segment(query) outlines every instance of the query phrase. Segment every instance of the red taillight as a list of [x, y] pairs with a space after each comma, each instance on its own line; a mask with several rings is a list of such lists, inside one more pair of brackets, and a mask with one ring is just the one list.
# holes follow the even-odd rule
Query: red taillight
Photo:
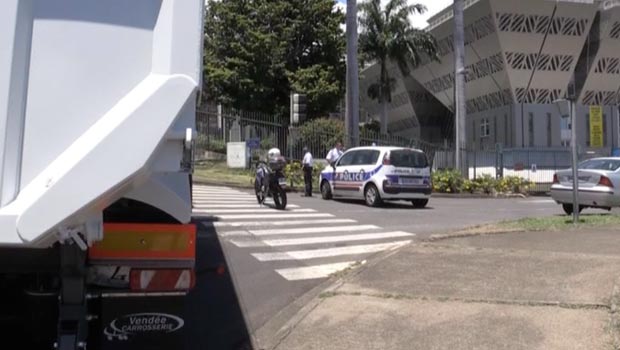
[[555, 175], [554, 173], [553, 178], [553, 184], [559, 184], [559, 179], [556, 173]]
[[613, 188], [614, 186], [610, 179], [609, 178], [605, 176], [601, 176], [599, 181], [598, 185]]
[[383, 165], [390, 165], [391, 163], [390, 164], [389, 154], [386, 154], [383, 159]]
[[194, 270], [190, 269], [132, 269], [130, 273], [130, 289], [136, 291], [168, 291], [189, 290], [194, 287], [196, 278]]

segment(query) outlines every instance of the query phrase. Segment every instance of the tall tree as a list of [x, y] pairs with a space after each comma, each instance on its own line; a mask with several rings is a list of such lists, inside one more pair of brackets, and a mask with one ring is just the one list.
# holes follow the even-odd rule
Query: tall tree
[[395, 80], [390, 76], [387, 68], [390, 61], [395, 62], [405, 76], [410, 75], [410, 67], [416, 67], [421, 63], [424, 56], [428, 56], [432, 59], [437, 59], [436, 40], [430, 33], [413, 27], [408, 19], [410, 15], [421, 14], [426, 11], [426, 7], [420, 4], [407, 4], [407, 0], [390, 0], [383, 8], [380, 0], [369, 0], [359, 5], [361, 14], [360, 18], [361, 30], [359, 48], [366, 62], [376, 62], [380, 67], [380, 75], [378, 81], [370, 86], [367, 92], [370, 98], [378, 100], [382, 107], [381, 118], [381, 133], [387, 134], [387, 123], [388, 105], [391, 101]]
[[340, 27], [344, 20], [344, 14], [336, 8], [334, 0], [208, 0], [205, 24], [205, 70], [204, 74], [205, 90], [209, 99], [231, 105], [238, 108], [285, 114], [289, 107], [289, 96], [292, 91], [307, 94], [308, 117], [320, 116], [334, 110], [344, 93], [344, 50], [345, 46], [344, 33]]

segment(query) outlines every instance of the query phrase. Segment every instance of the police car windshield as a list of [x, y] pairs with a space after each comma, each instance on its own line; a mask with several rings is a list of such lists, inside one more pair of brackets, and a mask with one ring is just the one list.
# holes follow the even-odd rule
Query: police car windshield
[[390, 164], [396, 167], [417, 168], [424, 168], [428, 166], [428, 163], [425, 154], [423, 153], [411, 150], [395, 150], [390, 152]]

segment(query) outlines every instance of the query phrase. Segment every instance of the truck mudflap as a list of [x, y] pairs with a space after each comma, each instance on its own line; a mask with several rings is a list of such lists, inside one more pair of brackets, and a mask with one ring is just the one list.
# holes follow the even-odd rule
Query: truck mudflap
[[87, 282], [92, 300], [90, 310], [97, 316], [95, 321], [91, 322], [89, 329], [89, 348], [102, 349], [172, 349], [181, 348], [184, 341], [185, 327], [186, 295], [194, 287], [196, 279], [195, 275], [196, 229], [195, 225], [168, 224], [114, 223], [105, 223], [104, 228], [104, 239], [90, 247], [88, 254], [88, 273]]
[[146, 349], [181, 349], [185, 340], [186, 313], [186, 294], [182, 292], [166, 293], [105, 293], [101, 295], [101, 321], [97, 325], [95, 331], [96, 344], [103, 350]]

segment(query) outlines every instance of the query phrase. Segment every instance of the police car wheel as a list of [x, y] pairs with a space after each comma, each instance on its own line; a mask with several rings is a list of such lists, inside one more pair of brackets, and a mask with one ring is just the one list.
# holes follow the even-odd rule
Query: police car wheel
[[322, 199], [327, 200], [332, 199], [332, 195], [330, 186], [328, 182], [327, 181], [323, 181], [320, 186]]
[[413, 198], [412, 203], [415, 209], [416, 208], [425, 208], [429, 201], [428, 199], [414, 199]]
[[372, 207], [376, 207], [381, 205], [382, 201], [379, 192], [377, 188], [374, 184], [369, 184], [366, 188], [364, 192], [364, 197], [367, 205]]

